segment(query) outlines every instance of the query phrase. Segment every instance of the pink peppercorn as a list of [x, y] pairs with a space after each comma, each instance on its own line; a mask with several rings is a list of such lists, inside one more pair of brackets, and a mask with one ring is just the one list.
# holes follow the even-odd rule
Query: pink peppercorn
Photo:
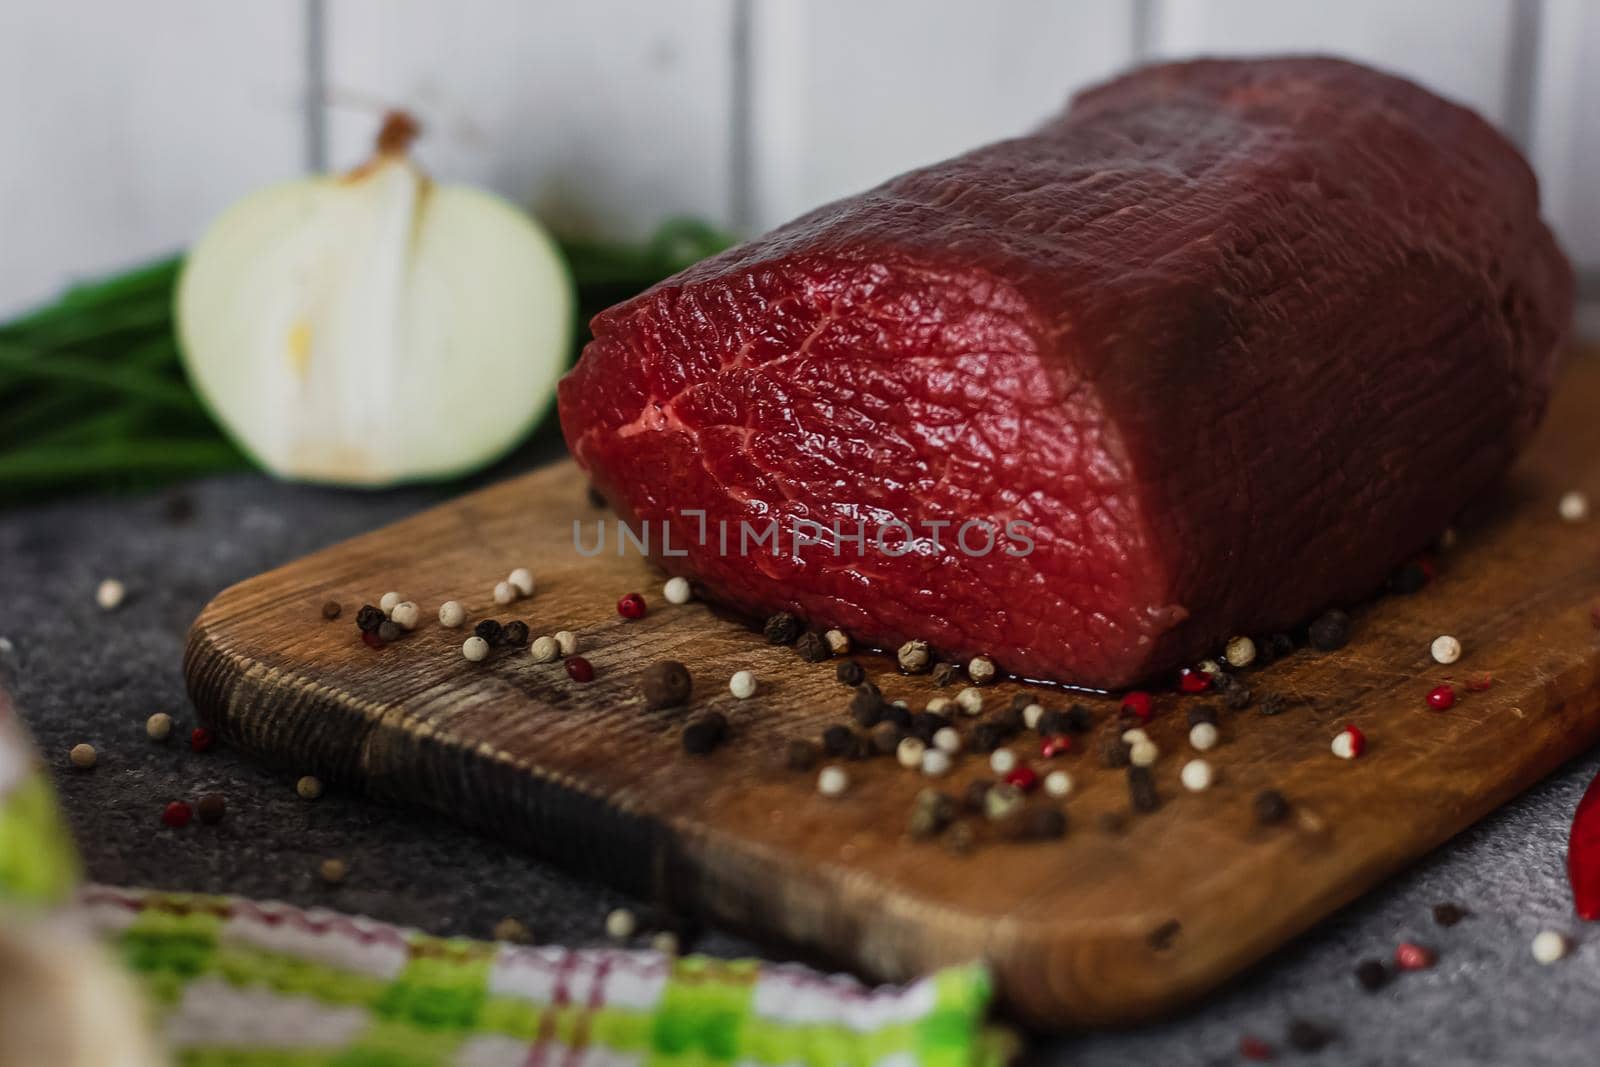
[[203, 753], [208, 751], [214, 746], [215, 738], [211, 731], [204, 727], [197, 727], [192, 732], [190, 738], [190, 749], [197, 753]]
[[1152, 714], [1152, 704], [1150, 694], [1140, 691], [1134, 691], [1126, 694], [1123, 698], [1121, 704], [1121, 709], [1124, 713], [1131, 714], [1142, 722], [1148, 722]]
[[594, 669], [588, 660], [582, 657], [574, 656], [565, 660], [564, 666], [570, 678], [578, 683], [587, 683], [593, 681], [595, 674]]
[[163, 808], [162, 821], [166, 826], [173, 828], [182, 828], [190, 823], [192, 816], [192, 810], [189, 804], [181, 801], [172, 801]]
[[1272, 1046], [1260, 1038], [1252, 1035], [1246, 1035], [1239, 1041], [1239, 1054], [1244, 1059], [1259, 1062], [1269, 1061], [1273, 1059], [1275, 1054]]
[[1037, 773], [1027, 766], [1018, 766], [1004, 776], [1004, 782], [1015, 787], [1025, 793], [1033, 791], [1039, 785], [1039, 779]]
[[1041, 742], [1040, 751], [1043, 758], [1051, 758], [1071, 751], [1073, 746], [1072, 740], [1069, 736], [1055, 735], [1045, 737]]
[[1441, 685], [1431, 690], [1428, 694], [1426, 699], [1429, 706], [1436, 710], [1446, 710], [1452, 707], [1456, 701], [1455, 690], [1449, 685]]
[[362, 632], [361, 637], [364, 644], [373, 649], [380, 649], [384, 647], [384, 642], [375, 629]]
[[1178, 688], [1183, 693], [1192, 695], [1206, 692], [1213, 685], [1211, 676], [1200, 670], [1185, 668], [1179, 672]]
[[647, 612], [647, 603], [641, 594], [634, 592], [621, 597], [617, 604], [617, 612], [623, 617], [630, 620], [642, 618]]
[[1436, 955], [1431, 949], [1415, 943], [1405, 942], [1397, 946], [1395, 953], [1395, 961], [1398, 968], [1407, 971], [1425, 970], [1433, 966], [1436, 960]]

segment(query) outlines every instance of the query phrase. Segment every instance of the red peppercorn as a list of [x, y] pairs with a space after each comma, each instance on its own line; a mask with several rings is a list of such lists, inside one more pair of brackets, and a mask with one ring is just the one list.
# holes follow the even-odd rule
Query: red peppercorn
[[1126, 694], [1121, 703], [1121, 709], [1124, 713], [1131, 714], [1142, 722], [1148, 722], [1152, 714], [1152, 707], [1151, 698], [1148, 693], [1140, 691], [1134, 691]]
[[1004, 776], [1004, 782], [1026, 793], [1031, 792], [1038, 786], [1039, 780], [1037, 773], [1027, 766], [1018, 766]]
[[215, 738], [211, 731], [204, 727], [197, 727], [192, 732], [190, 738], [190, 746], [192, 751], [199, 753], [207, 752], [214, 746]]
[[629, 619], [638, 619], [644, 617], [647, 612], [647, 603], [641, 594], [634, 592], [621, 597], [617, 604], [617, 612], [623, 617]]
[[362, 631], [361, 638], [364, 644], [373, 649], [380, 649], [384, 646], [384, 642], [381, 638], [376, 630]]
[[1467, 685], [1468, 691], [1479, 692], [1485, 691], [1492, 687], [1493, 681], [1492, 674], [1488, 672], [1481, 672], [1473, 675], [1468, 681]]
[[1452, 707], [1456, 701], [1455, 690], [1449, 685], [1441, 685], [1431, 690], [1428, 694], [1426, 699], [1429, 706], [1436, 710], [1446, 710]]
[[192, 809], [188, 803], [180, 801], [172, 801], [163, 808], [162, 821], [166, 826], [173, 828], [182, 828], [190, 823], [192, 816]]
[[564, 666], [570, 678], [581, 683], [587, 683], [592, 681], [595, 674], [594, 669], [588, 660], [578, 656], [574, 656], [565, 660]]
[[1395, 962], [1399, 969], [1409, 971], [1423, 970], [1432, 967], [1436, 960], [1436, 955], [1431, 949], [1415, 943], [1405, 942], [1397, 946], [1395, 953]]
[[1271, 1045], [1260, 1038], [1252, 1035], [1246, 1035], [1239, 1040], [1239, 1055], [1244, 1059], [1259, 1062], [1269, 1061], [1274, 1058], [1275, 1053]]
[[1073, 746], [1072, 740], [1069, 736], [1056, 735], [1043, 738], [1040, 745], [1041, 756], [1048, 759], [1071, 751]]
[[1185, 668], [1179, 671], [1178, 687], [1181, 692], [1187, 694], [1197, 694], [1205, 692], [1210, 689], [1213, 683], [1211, 676], [1204, 672], [1196, 669]]

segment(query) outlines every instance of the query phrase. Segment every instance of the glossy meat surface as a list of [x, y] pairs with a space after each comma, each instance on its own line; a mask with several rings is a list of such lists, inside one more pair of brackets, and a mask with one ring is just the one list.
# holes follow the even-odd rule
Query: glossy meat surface
[[1210, 655], [1227, 636], [1295, 625], [1322, 608], [1362, 597], [1505, 471], [1541, 416], [1572, 301], [1571, 271], [1539, 217], [1535, 179], [1514, 148], [1479, 118], [1407, 82], [1338, 60], [1297, 59], [1179, 63], [1140, 70], [1084, 94], [1042, 130], [898, 177], [704, 263], [595, 318], [595, 339], [559, 390], [562, 425], [573, 454], [622, 515], [647, 530], [665, 569], [693, 577], [710, 596], [756, 616], [784, 608], [878, 646], [923, 637], [943, 656], [986, 654], [1019, 675], [1114, 689]]

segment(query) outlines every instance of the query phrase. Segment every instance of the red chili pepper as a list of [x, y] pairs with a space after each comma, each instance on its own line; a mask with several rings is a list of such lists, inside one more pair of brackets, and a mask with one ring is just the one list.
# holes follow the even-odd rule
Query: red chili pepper
[[1600, 775], [1587, 788], [1577, 807], [1569, 836], [1567, 862], [1569, 880], [1573, 893], [1576, 912], [1582, 918], [1589, 921], [1600, 920]]

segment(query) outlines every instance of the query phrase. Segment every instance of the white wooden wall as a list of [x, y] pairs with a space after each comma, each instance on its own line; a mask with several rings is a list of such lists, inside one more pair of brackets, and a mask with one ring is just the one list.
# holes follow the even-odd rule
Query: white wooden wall
[[394, 104], [414, 110], [428, 127], [419, 153], [439, 177], [487, 184], [528, 205], [558, 229], [636, 237], [667, 215], [686, 212], [755, 232], [819, 203], [982, 141], [1022, 131], [1061, 106], [1072, 91], [1141, 58], [1311, 49], [1338, 52], [1405, 72], [1483, 111], [1530, 151], [1544, 182], [1549, 213], [1592, 279], [1600, 275], [1600, 3], [1594, 0], [780, 0], [264, 0], [252, 4], [189, 0], [4, 0], [0, 23], [0, 315], [47, 297], [68, 281], [182, 247], [226, 204], [249, 190], [320, 164], [345, 168], [363, 157], [379, 111]]

